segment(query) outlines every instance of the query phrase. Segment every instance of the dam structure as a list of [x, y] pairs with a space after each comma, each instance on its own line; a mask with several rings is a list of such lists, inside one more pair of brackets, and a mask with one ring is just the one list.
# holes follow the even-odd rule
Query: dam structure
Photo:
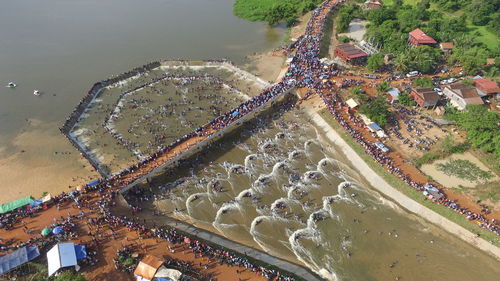
[[[293, 59], [284, 77], [278, 82], [272, 85], [268, 85], [254, 96], [220, 115], [211, 121], [200, 126], [192, 131], [181, 136], [156, 150], [148, 156], [142, 157], [117, 172], [111, 170], [102, 163], [102, 158], [93, 150], [86, 145], [83, 138], [79, 138], [75, 129], [82, 120], [88, 117], [88, 108], [100, 100], [104, 91], [113, 88], [117, 85], [125, 85], [133, 79], [166, 65], [165, 61], [155, 61], [122, 74], [102, 81], [95, 84], [70, 115], [60, 130], [103, 177], [99, 180], [98, 185], [122, 193], [145, 181], [149, 181], [153, 177], [179, 165], [182, 160], [202, 150], [253, 118], [276, 103], [285, 99], [287, 95], [295, 95], [295, 88], [312, 88], [328, 70], [316, 70], [320, 66], [319, 55], [321, 41], [325, 27], [325, 19], [336, 6], [344, 1], [327, 0], [314, 11], [306, 29], [306, 35], [301, 37], [287, 48], [289, 53], [295, 52]], [[302, 280], [314, 281], [322, 279], [303, 266], [274, 257], [255, 249], [183, 223], [179, 225], [168, 223], [169, 225], [201, 238], [277, 267], [281, 270], [292, 273]], [[120, 97], [146, 87], [147, 82], [133, 87], [129, 87], [127, 91], [120, 93]], [[221, 63], [233, 70], [237, 68], [228, 61], [207, 61], [212, 64]], [[147, 77], [148, 83], [155, 83], [161, 80], [165, 77]], [[104, 121], [103, 128], [109, 119], [102, 120], [92, 120], [97, 123]], [[125, 141], [124, 146], [130, 145]], [[263, 87], [261, 80], [257, 79]]]

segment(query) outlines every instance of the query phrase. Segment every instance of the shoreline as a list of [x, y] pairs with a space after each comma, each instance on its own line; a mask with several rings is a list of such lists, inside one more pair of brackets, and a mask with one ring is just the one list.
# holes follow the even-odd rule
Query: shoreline
[[407, 196], [389, 184], [362, 159], [354, 150], [326, 120], [316, 111], [307, 106], [303, 109], [310, 117], [316, 126], [324, 131], [331, 141], [340, 148], [342, 152], [370, 183], [375, 190], [385, 197], [387, 197], [404, 209], [433, 224], [439, 226], [451, 234], [492, 256], [496, 259], [500, 261], [500, 248], [477, 236], [473, 233], [463, 227], [428, 208]]

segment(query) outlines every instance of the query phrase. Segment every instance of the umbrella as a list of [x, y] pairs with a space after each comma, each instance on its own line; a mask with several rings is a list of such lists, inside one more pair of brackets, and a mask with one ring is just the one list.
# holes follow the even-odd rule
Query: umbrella
[[58, 235], [62, 233], [63, 232], [63, 228], [59, 226], [58, 226], [56, 227], [52, 230], [52, 232], [53, 234]]
[[47, 227], [45, 228], [41, 231], [41, 233], [44, 237], [45, 236], [49, 235], [51, 232], [52, 231], [51, 228]]
[[184, 241], [187, 245], [188, 244], [191, 242], [190, 238], [186, 237], [185, 236]]

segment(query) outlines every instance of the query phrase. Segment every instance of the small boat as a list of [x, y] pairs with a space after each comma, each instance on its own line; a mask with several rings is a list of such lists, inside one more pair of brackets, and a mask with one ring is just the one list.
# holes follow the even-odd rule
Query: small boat
[[36, 96], [40, 96], [40, 94], [41, 94], [39, 90], [34, 90], [33, 94]]
[[18, 86], [13, 82], [9, 82], [7, 86], [6, 87], [10, 88], [14, 88]]

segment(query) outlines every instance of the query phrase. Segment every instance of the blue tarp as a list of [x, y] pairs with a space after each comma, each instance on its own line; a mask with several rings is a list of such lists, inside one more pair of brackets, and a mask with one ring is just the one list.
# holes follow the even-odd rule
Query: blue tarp
[[87, 186], [93, 186], [98, 184], [99, 180], [97, 179], [92, 181], [88, 183], [87, 182]]
[[55, 227], [52, 231], [53, 234], [58, 235], [62, 233], [63, 232], [63, 228], [60, 226], [56, 226], [58, 227]]
[[35, 245], [30, 245], [19, 249], [7, 255], [0, 257], [0, 275], [5, 273], [36, 258], [40, 255], [38, 247]]
[[86, 248], [85, 246], [81, 245], [75, 245], [75, 252], [77, 260], [79, 260], [83, 259], [87, 257]]
[[232, 116], [235, 117], [239, 115], [239, 112], [236, 111], [232, 113]]
[[162, 277], [158, 277], [153, 280], [155, 281], [171, 281], [171, 279], [166, 278]]
[[35, 207], [40, 205], [42, 204], [42, 200], [35, 200], [31, 202], [28, 204], [32, 207]]
[[377, 123], [373, 122], [369, 124], [371, 125], [370, 126], [376, 131], [382, 130], [382, 129]]

